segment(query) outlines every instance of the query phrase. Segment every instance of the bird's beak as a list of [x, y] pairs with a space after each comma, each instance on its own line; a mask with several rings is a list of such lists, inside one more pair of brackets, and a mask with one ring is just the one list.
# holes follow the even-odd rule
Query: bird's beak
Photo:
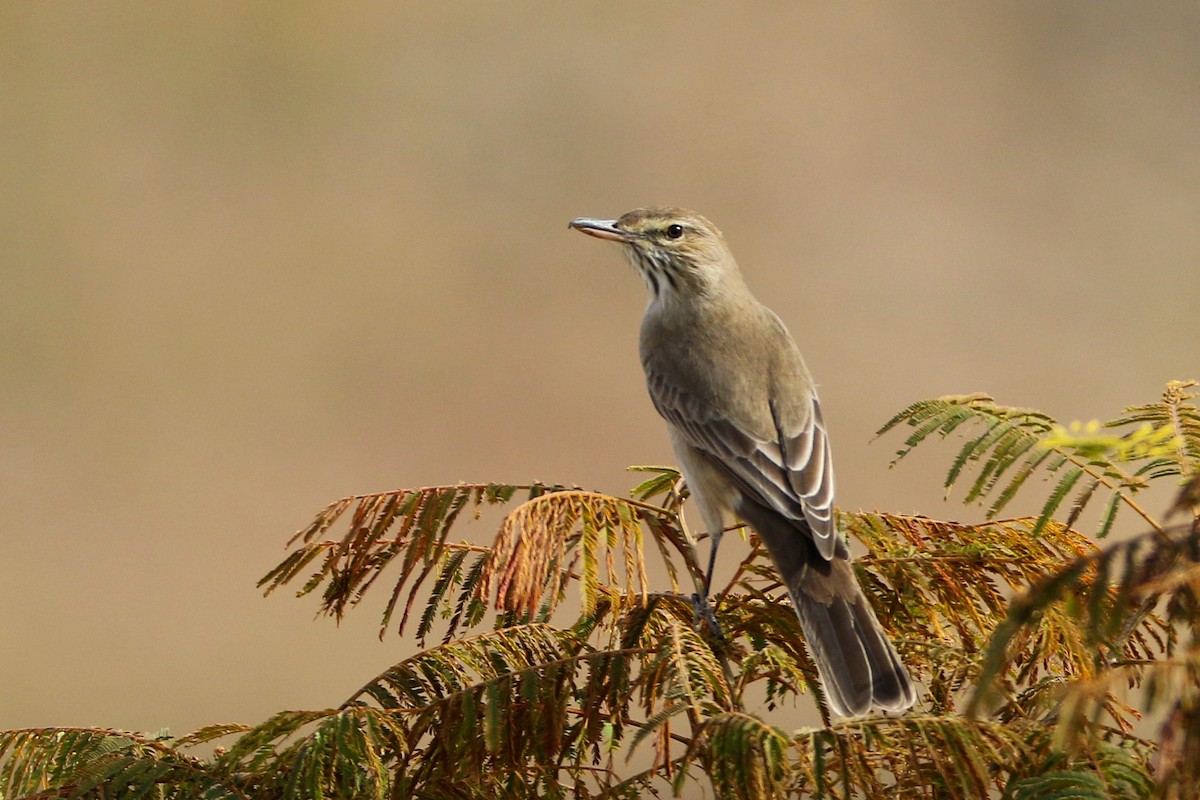
[[630, 232], [621, 230], [616, 227], [617, 219], [576, 218], [569, 223], [569, 227], [594, 237], [624, 243], [630, 243], [635, 237]]

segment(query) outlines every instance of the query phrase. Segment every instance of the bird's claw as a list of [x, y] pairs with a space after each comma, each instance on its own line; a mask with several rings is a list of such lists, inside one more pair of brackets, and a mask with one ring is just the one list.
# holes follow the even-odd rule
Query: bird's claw
[[694, 593], [691, 598], [694, 611], [694, 625], [698, 631], [705, 625], [711, 631], [717, 642], [722, 643], [726, 641], [725, 636], [717, 620], [711, 604], [707, 596], [702, 596], [698, 593]]

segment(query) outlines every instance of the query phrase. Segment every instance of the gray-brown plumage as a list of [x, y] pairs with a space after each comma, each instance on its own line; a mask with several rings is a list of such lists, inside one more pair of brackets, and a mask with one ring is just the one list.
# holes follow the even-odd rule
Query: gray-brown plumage
[[856, 582], [846, 545], [833, 523], [834, 481], [828, 441], [814, 385], [794, 341], [778, 317], [752, 297], [719, 230], [703, 217], [679, 208], [643, 208], [613, 220], [579, 218], [570, 226], [590, 235], [619, 242], [648, 287], [651, 296], [642, 323], [640, 349], [651, 399], [666, 422], [680, 465], [711, 538], [714, 559], [723, 529], [734, 515], [756, 529], [786, 584], [833, 713], [849, 717], [877, 709], [900, 712], [912, 706], [916, 695], [908, 675]]

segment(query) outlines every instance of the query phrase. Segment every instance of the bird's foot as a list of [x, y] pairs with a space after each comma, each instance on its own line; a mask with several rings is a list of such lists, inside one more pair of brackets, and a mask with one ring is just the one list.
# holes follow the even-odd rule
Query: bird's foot
[[717, 620], [713, 609], [708, 597], [695, 593], [691, 597], [694, 610], [694, 626], [699, 632], [705, 625], [710, 630], [715, 640], [722, 645], [726, 642], [726, 638]]

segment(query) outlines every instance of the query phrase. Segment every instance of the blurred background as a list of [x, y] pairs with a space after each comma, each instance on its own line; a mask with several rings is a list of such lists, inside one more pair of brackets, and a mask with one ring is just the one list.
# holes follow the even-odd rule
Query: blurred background
[[[333, 706], [412, 649], [410, 641], [374, 637], [382, 596], [337, 625], [313, 618], [314, 599], [261, 598], [254, 582], [284, 556], [283, 542], [328, 502], [348, 494], [462, 481], [557, 481], [622, 494], [638, 480], [625, 466], [672, 461], [664, 430], [645, 395], [635, 347], [645, 291], [614, 247], [566, 230], [573, 216], [613, 216], [647, 203], [691, 206], [721, 225], [755, 292], [789, 324], [816, 375], [834, 441], [841, 506], [978, 519], [940, 489], [953, 446], [932, 447], [889, 471], [900, 436], [870, 441], [882, 422], [917, 398], [978, 391], [1067, 420], [1114, 417], [1125, 405], [1156, 401], [1167, 379], [1200, 377], [1200, 8], [1194, 2], [818, 3], [442, 3], [432, 4], [160, 3], [2, 4], [0, 17], [0, 726], [94, 725], [182, 733], [209, 722], [259, 722], [275, 710]], [[460, 532], [487, 542], [495, 529], [478, 523]]]

